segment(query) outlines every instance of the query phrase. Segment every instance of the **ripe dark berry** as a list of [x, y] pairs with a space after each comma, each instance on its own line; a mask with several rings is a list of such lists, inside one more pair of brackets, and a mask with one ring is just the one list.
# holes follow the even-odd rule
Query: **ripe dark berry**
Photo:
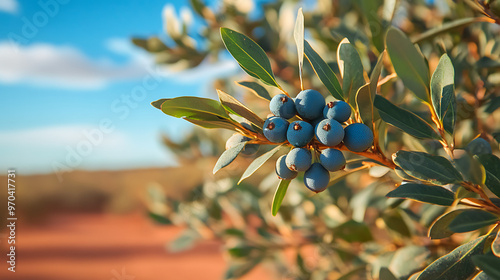
[[[248, 141], [251, 140], [251, 139], [242, 135], [238, 133], [235, 133], [227, 140], [226, 145], [226, 150], [231, 148], [242, 142]], [[252, 155], [256, 153], [259, 147], [259, 145], [255, 144], [246, 144], [244, 148], [241, 152], [242, 154], [247, 155]]]
[[317, 193], [325, 190], [328, 186], [330, 179], [330, 173], [319, 163], [313, 163], [309, 169], [304, 173], [304, 183], [308, 189]]
[[350, 118], [351, 112], [351, 108], [348, 103], [347, 103], [343, 101], [335, 101], [327, 103], [323, 110], [323, 114], [324, 118], [330, 119], [334, 119], [341, 123], [345, 122], [346, 121]]
[[333, 149], [329, 148], [324, 150], [323, 150], [320, 155], [320, 162], [323, 167], [327, 170], [332, 172], [340, 170], [344, 168], [346, 164], [346, 161], [344, 156], [342, 152], [336, 149]]
[[293, 121], [289, 126], [287, 132], [287, 139], [289, 143], [296, 147], [302, 147], [308, 144], [312, 139], [314, 135], [314, 130], [311, 124], [304, 121]]
[[266, 138], [271, 142], [276, 143], [281, 143], [286, 141], [287, 137], [287, 131], [289, 124], [287, 120], [283, 118], [274, 116], [269, 118], [265, 121], [263, 128], [263, 133]]
[[491, 146], [488, 142], [488, 141], [482, 138], [478, 137], [469, 142], [465, 148], [465, 150], [474, 155], [487, 154], [492, 154], [492, 150]]
[[287, 119], [289, 119], [295, 116], [296, 112], [294, 101], [289, 97], [284, 94], [277, 94], [279, 95], [274, 96], [270, 102], [269, 107], [270, 107], [270, 111], [276, 116], [281, 117]]
[[325, 105], [325, 100], [323, 96], [318, 91], [309, 89], [300, 92], [295, 99], [295, 105], [298, 115], [307, 120], [313, 120], [319, 118]]
[[312, 156], [309, 150], [302, 148], [295, 148], [290, 151], [286, 157], [286, 165], [290, 170], [295, 171], [306, 171], [311, 165], [312, 160]]
[[364, 124], [360, 123], [356, 123], [349, 125], [344, 129], [345, 133], [343, 141], [346, 147], [350, 150], [354, 152], [361, 152], [366, 150], [372, 146], [373, 142], [373, 134], [369, 127]]
[[325, 119], [318, 124], [315, 129], [315, 135], [317, 140], [324, 145], [332, 147], [337, 145], [341, 143], [344, 137], [344, 130], [340, 123], [333, 119]]
[[293, 179], [297, 176], [298, 172], [290, 170], [287, 166], [285, 160], [286, 162], [286, 159], [287, 155], [282, 155], [277, 161], [275, 171], [276, 169], [276, 173], [280, 179], [284, 179], [289, 180]]

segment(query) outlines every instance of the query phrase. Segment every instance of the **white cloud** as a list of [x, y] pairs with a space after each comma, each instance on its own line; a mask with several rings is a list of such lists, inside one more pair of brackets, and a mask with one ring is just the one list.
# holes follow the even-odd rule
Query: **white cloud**
[[9, 83], [19, 83], [26, 82], [38, 85], [83, 89], [103, 87], [110, 82], [135, 78], [139, 78], [147, 74], [146, 67], [142, 62], [132, 59], [129, 63], [121, 65], [105, 60], [92, 60], [75, 48], [67, 46], [56, 46], [48, 44], [35, 44], [28, 46], [21, 46], [13, 47], [13, 45], [5, 41], [0, 43], [0, 82]]
[[18, 0], [0, 0], [0, 11], [6, 12], [8, 13], [15, 14], [17, 13], [19, 9], [19, 5], [17, 1]]

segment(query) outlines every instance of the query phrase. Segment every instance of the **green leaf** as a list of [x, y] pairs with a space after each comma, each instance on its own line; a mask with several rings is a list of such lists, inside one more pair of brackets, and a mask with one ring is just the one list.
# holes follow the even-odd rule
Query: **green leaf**
[[404, 170], [405, 173], [415, 178], [438, 185], [443, 185], [461, 182], [463, 179], [461, 175], [446, 158], [440, 156], [436, 156], [421, 152], [398, 151], [393, 158], [395, 164]]
[[386, 47], [392, 63], [397, 74], [401, 79], [406, 87], [412, 91], [417, 98], [425, 102], [429, 102], [429, 89], [428, 87], [430, 80], [428, 67], [422, 54], [417, 49], [410, 40], [401, 30], [394, 28], [390, 28], [387, 33], [386, 38]]
[[449, 32], [452, 30], [462, 28], [473, 23], [478, 22], [482, 20], [481, 18], [464, 18], [462, 19], [461, 19], [445, 23], [441, 26], [428, 30], [422, 33], [416, 35], [411, 38], [413, 43], [417, 43], [421, 42], [425, 40], [429, 40], [441, 34]]
[[442, 215], [436, 219], [429, 229], [428, 236], [432, 239], [440, 239], [448, 237], [454, 234], [455, 232], [451, 230], [450, 230], [449, 226], [450, 224], [455, 218], [457, 216], [465, 210], [466, 209], [459, 209], [457, 210], [451, 211]]
[[245, 81], [236, 82], [238, 85], [248, 89], [257, 96], [263, 99], [270, 101], [272, 98], [267, 90], [262, 86], [255, 82]]
[[[370, 92], [372, 104], [374, 103], [375, 97], [377, 94], [377, 89], [379, 78], [381, 74], [383, 67], [383, 62], [385, 55], [386, 52], [384, 50], [379, 56], [376, 64], [371, 73], [370, 78]], [[379, 110], [373, 110], [373, 118], [376, 122], [380, 117], [378, 111]], [[371, 125], [372, 128], [375, 125]]]
[[183, 251], [192, 248], [197, 240], [201, 238], [198, 233], [193, 230], [189, 229], [187, 229], [177, 238], [168, 244], [168, 250], [173, 253]]
[[380, 270], [379, 275], [379, 279], [382, 280], [400, 280], [386, 267], [382, 267]]
[[272, 71], [271, 65], [266, 54], [262, 48], [250, 38], [245, 35], [228, 28], [221, 28], [220, 30], [221, 36], [226, 48], [239, 64], [243, 70], [253, 77], [259, 79], [266, 84], [280, 88], [281, 88], [277, 82]]
[[213, 170], [213, 175], [221, 169], [227, 166], [234, 161], [234, 160], [244, 148], [247, 142], [242, 142], [223, 152], [216, 163]]
[[151, 105], [156, 108], [160, 110], [161, 110], [161, 106], [164, 102], [165, 101], [169, 99], [161, 99], [151, 102]]
[[304, 44], [304, 50], [306, 57], [310, 63], [318, 77], [325, 86], [332, 96], [339, 100], [345, 100], [343, 96], [342, 90], [339, 82], [335, 74], [328, 64], [322, 59], [310, 45], [305, 39]]
[[256, 249], [256, 247], [244, 245], [238, 245], [227, 249], [230, 256], [236, 258], [240, 258], [248, 256], [252, 251]]
[[476, 230], [489, 225], [493, 224], [499, 220], [498, 217], [493, 214], [480, 209], [466, 209], [459, 214], [450, 222], [449, 229], [457, 233], [467, 232]]
[[359, 6], [370, 29], [371, 33], [371, 39], [373, 44], [380, 53], [384, 50], [384, 43], [385, 27], [382, 23], [381, 19], [378, 17], [377, 12], [380, 8], [380, 4], [384, 1], [366, 0], [359, 1]]
[[448, 206], [452, 205], [454, 201], [454, 194], [450, 191], [442, 187], [437, 186], [420, 184], [416, 183], [406, 183], [401, 185], [397, 188], [386, 195], [387, 197], [398, 198], [407, 198], [415, 200], [426, 203]]
[[275, 192], [272, 204], [272, 215], [275, 216], [278, 212], [289, 185], [291, 181], [292, 180], [280, 180], [279, 186], [278, 187]]
[[408, 279], [409, 276], [416, 271], [418, 271], [425, 263], [430, 254], [428, 249], [422, 246], [411, 245], [398, 249], [395, 254], [390, 263], [389, 268], [399, 279]]
[[387, 228], [403, 236], [407, 237], [411, 237], [412, 235], [409, 227], [402, 215], [400, 211], [399, 212], [397, 208], [387, 212], [382, 215], [382, 218]]
[[373, 131], [373, 121], [374, 117], [373, 110], [373, 102], [371, 98], [370, 84], [366, 84], [359, 89], [356, 95], [356, 104], [358, 113], [361, 118], [362, 122], [366, 125]]
[[148, 212], [148, 216], [158, 224], [163, 225], [171, 225], [172, 223], [173, 222], [166, 217], [162, 215], [157, 214], [152, 212]]
[[482, 155], [475, 156], [483, 166], [485, 170], [486, 174], [485, 184], [491, 192], [495, 194], [498, 197], [500, 197], [500, 159], [494, 155], [490, 154], [480, 154]]
[[161, 110], [166, 114], [175, 117], [180, 118], [184, 117], [192, 119], [203, 120], [217, 120], [228, 119], [229, 117], [226, 111], [221, 104], [217, 101], [211, 99], [196, 97], [184, 96], [186, 97], [179, 97], [171, 99], [166, 99], [161, 106]]
[[379, 113], [381, 118], [386, 122], [394, 126], [415, 137], [420, 138], [441, 139], [438, 133], [425, 121], [421, 118], [415, 114], [407, 110], [401, 108], [391, 103], [391, 102], [380, 95], [376, 95], [375, 98], [374, 105], [377, 109]]
[[345, 100], [348, 100], [348, 102], [354, 109], [356, 106], [355, 100], [357, 91], [366, 83], [363, 75], [364, 71], [362, 63], [359, 54], [352, 44], [350, 44], [348, 40], [344, 39], [339, 45], [337, 51], [337, 61], [339, 68], [343, 81], [342, 87]]
[[365, 223], [352, 220], [350, 220], [335, 228], [334, 231], [335, 236], [344, 240], [348, 242], [367, 242], [373, 240], [373, 238], [369, 227]]
[[217, 91], [220, 101], [224, 108], [232, 113], [242, 117], [246, 119], [261, 129], [265, 121], [258, 116], [248, 108], [232, 96], [218, 89]]
[[494, 279], [500, 279], [500, 258], [497, 257], [493, 255], [477, 255], [472, 257], [474, 264], [485, 272], [486, 274]]
[[448, 279], [452, 280], [467, 279], [475, 273], [476, 271], [471, 257], [482, 253], [485, 241], [487, 236], [483, 236], [458, 247], [448, 254], [438, 259], [429, 265], [420, 275], [416, 280], [425, 280]]
[[486, 177], [486, 173], [484, 168], [478, 160], [468, 153], [464, 152], [464, 153], [460, 155], [456, 155], [454, 161], [457, 168], [462, 174], [465, 180], [472, 182], [479, 185], [483, 185], [485, 181]]
[[433, 108], [442, 124], [446, 122], [446, 130], [451, 134], [453, 134], [456, 118], [456, 98], [454, 90], [454, 69], [451, 61], [447, 54], [444, 54], [440, 59], [438, 65], [431, 78], [431, 97]]
[[500, 257], [500, 231], [497, 231], [496, 236], [491, 245], [492, 252], [498, 257]]
[[236, 130], [236, 126], [232, 123], [228, 121], [224, 120], [202, 120], [186, 118], [182, 118], [185, 120], [201, 127], [211, 129], [216, 128], [220, 128], [237, 131]]
[[248, 167], [238, 182], [239, 185], [242, 181], [250, 176], [256, 171], [268, 160], [277, 152], [281, 149], [282, 146], [276, 146], [276, 147], [264, 154], [254, 160]]
[[476, 275], [472, 280], [495, 280], [495, 279], [489, 276], [483, 271], [482, 271]]
[[263, 259], [262, 257], [258, 257], [245, 262], [241, 263], [232, 264], [226, 272], [224, 278], [225, 279], [229, 280], [230, 279], [239, 279], [243, 276], [248, 273], [260, 263]]
[[303, 88], [302, 73], [303, 69], [304, 47], [304, 17], [302, 12], [302, 8], [299, 8], [295, 24], [294, 33], [294, 38], [296, 43], [298, 55], [299, 73], [299, 75], [301, 83], [301, 88]]

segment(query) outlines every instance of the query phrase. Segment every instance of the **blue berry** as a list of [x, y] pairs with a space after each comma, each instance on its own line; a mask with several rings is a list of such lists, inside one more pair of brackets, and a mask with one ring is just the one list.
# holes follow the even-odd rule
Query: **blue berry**
[[[251, 139], [240, 134], [239, 133], [235, 133], [227, 140], [226, 145], [226, 150], [231, 148], [242, 142], [245, 142], [251, 140]], [[259, 145], [255, 144], [246, 144], [241, 153], [245, 155], [252, 155], [256, 153], [259, 147]]]
[[344, 156], [342, 152], [336, 149], [333, 149], [329, 148], [324, 150], [323, 150], [320, 155], [320, 162], [323, 167], [327, 170], [332, 172], [340, 170], [344, 168], [346, 164], [346, 161]]
[[348, 125], [345, 129], [345, 135], [343, 141], [346, 147], [350, 150], [354, 152], [361, 152], [366, 150], [372, 146], [373, 142], [373, 134], [369, 127], [364, 124], [360, 123], [353, 123], [355, 124]]
[[264, 124], [263, 131], [264, 136], [271, 142], [276, 143], [281, 143], [286, 141], [287, 137], [287, 131], [289, 124], [287, 120], [283, 118], [274, 116], [267, 119]]
[[309, 150], [302, 148], [295, 148], [290, 151], [286, 157], [286, 165], [290, 170], [295, 171], [306, 171], [311, 165], [312, 160], [312, 156]]
[[277, 94], [279, 95], [274, 96], [270, 102], [269, 107], [270, 107], [270, 111], [276, 116], [281, 117], [287, 119], [289, 119], [295, 116], [296, 112], [294, 101], [289, 97], [284, 94]]
[[344, 130], [341, 124], [337, 121], [333, 119], [324, 119], [316, 126], [315, 131], [315, 135], [318, 141], [324, 145], [332, 147], [337, 145], [341, 143], [344, 137]]
[[351, 108], [349, 104], [343, 101], [332, 101], [334, 102], [330, 102], [324, 107], [323, 112], [324, 119], [325, 118], [330, 119], [334, 119], [341, 123], [345, 122], [346, 121], [350, 118], [351, 112]]
[[313, 163], [309, 169], [304, 173], [304, 183], [307, 188], [317, 193], [325, 190], [328, 186], [330, 179], [330, 173], [319, 163]]
[[487, 154], [492, 154], [492, 150], [491, 146], [488, 142], [488, 141], [482, 138], [479, 137], [474, 139], [465, 147], [465, 150], [474, 155]]
[[313, 120], [319, 118], [325, 105], [325, 100], [323, 96], [318, 91], [309, 89], [300, 92], [297, 96], [295, 100], [295, 105], [298, 115], [307, 120]]
[[287, 133], [287, 139], [289, 143], [296, 147], [302, 147], [308, 144], [312, 139], [314, 135], [314, 130], [311, 124], [304, 121], [294, 121], [289, 125]]
[[282, 155], [277, 161], [275, 171], [276, 169], [276, 173], [280, 179], [290, 180], [295, 178], [297, 176], [298, 172], [290, 170], [287, 166], [285, 160], [286, 162], [286, 159], [287, 155]]

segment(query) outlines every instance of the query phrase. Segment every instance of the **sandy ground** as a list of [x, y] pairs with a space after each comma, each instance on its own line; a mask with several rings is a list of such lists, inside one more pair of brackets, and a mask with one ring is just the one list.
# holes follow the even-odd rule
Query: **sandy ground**
[[[191, 250], [178, 253], [170, 253], [165, 250], [165, 244], [176, 237], [183, 229], [154, 225], [148, 218], [141, 214], [118, 215], [104, 214], [68, 214], [51, 217], [41, 225], [25, 225], [19, 220], [16, 236], [17, 261], [15, 274], [8, 271], [6, 261], [6, 230], [1, 231], [1, 251], [0, 279], [74, 280], [91, 280], [95, 279], [118, 280], [177, 279], [222, 279], [227, 265], [223, 257], [220, 244], [214, 241], [204, 241]], [[269, 272], [260, 267], [242, 279], [250, 280], [254, 279], [267, 280]]]

